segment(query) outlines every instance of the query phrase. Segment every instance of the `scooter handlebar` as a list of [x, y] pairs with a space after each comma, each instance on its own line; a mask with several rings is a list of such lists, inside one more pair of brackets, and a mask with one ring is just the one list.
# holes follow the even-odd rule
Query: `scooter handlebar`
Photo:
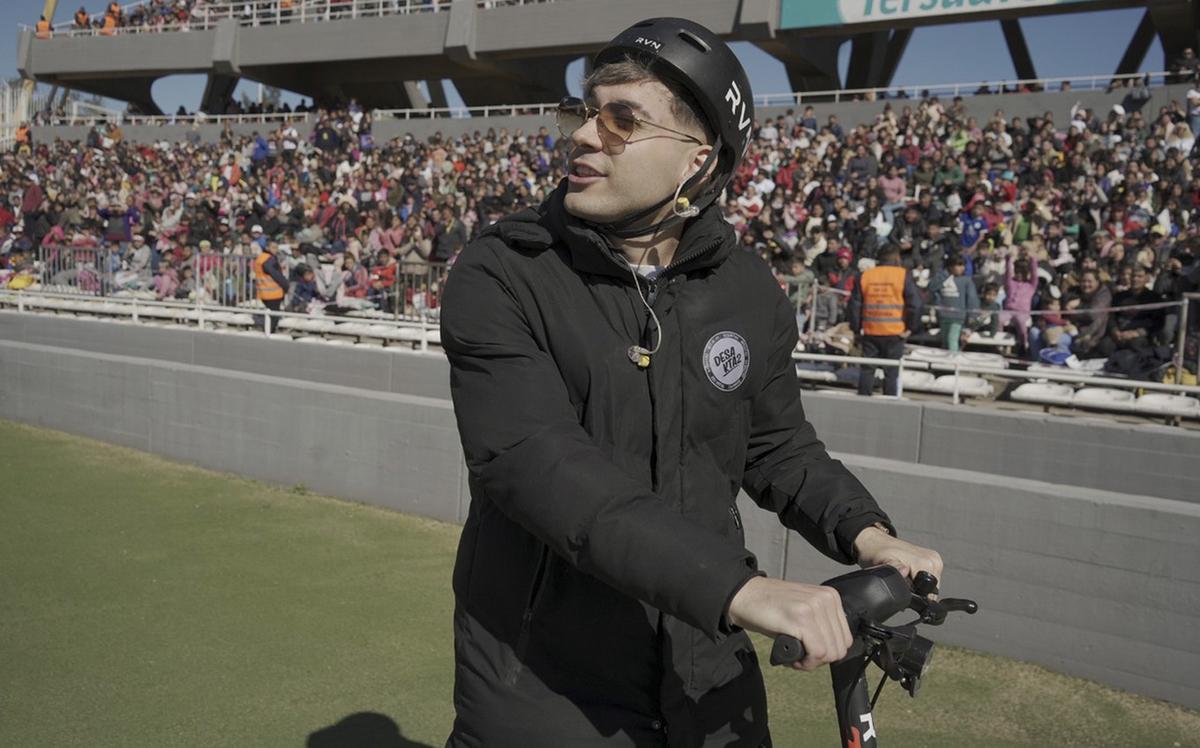
[[789, 635], [780, 635], [775, 638], [770, 657], [771, 666], [790, 665], [804, 659], [806, 651], [802, 643], [797, 639]]

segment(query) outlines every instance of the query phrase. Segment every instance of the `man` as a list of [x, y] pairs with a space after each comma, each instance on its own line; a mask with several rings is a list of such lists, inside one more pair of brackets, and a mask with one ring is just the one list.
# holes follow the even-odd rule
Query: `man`
[[927, 224], [921, 217], [920, 209], [916, 204], [906, 206], [903, 215], [895, 220], [889, 237], [899, 248], [907, 268], [920, 263], [916, 249], [920, 247], [927, 241], [929, 237]]
[[[267, 309], [274, 311], [280, 310], [289, 285], [288, 281], [279, 264], [278, 257], [279, 245], [274, 241], [268, 241], [253, 263], [253, 268], [257, 297]], [[271, 332], [277, 323], [273, 316], [267, 315], [265, 326], [266, 332]]]
[[441, 216], [441, 223], [437, 226], [433, 242], [433, 247], [430, 257], [430, 262], [445, 263], [453, 259], [463, 248], [467, 242], [468, 237], [465, 225], [457, 219], [453, 207], [447, 206], [442, 209]]
[[[1154, 336], [1161, 323], [1163, 309], [1136, 309], [1129, 311], [1112, 313], [1109, 318], [1108, 333], [1098, 346], [1098, 353], [1106, 358], [1116, 350], [1151, 348], [1154, 344]], [[1162, 297], [1149, 288], [1149, 273], [1145, 267], [1138, 265], [1133, 268], [1131, 288], [1114, 294], [1112, 303], [1115, 308], [1155, 304], [1162, 301]]]
[[[920, 312], [920, 295], [910, 273], [900, 265], [900, 249], [894, 244], [887, 244], [877, 257], [880, 264], [863, 272], [854, 288], [848, 309], [849, 325], [859, 338], [864, 358], [900, 359], [903, 355], [905, 341], [918, 325]], [[860, 366], [858, 395], [872, 396], [876, 366]], [[884, 367], [884, 395], [894, 396], [898, 394], [899, 367]]]
[[444, 287], [441, 336], [451, 365], [451, 389], [473, 494], [455, 568], [456, 721], [447, 745], [545, 747], [635, 745], [770, 746], [762, 679], [746, 630], [799, 637], [809, 654], [799, 667], [810, 670], [843, 657], [851, 640], [837, 595], [823, 587], [765, 578], [746, 549], [735, 501], [738, 486], [829, 555], [845, 563], [894, 563], [908, 573], [942, 568], [937, 553], [895, 539], [886, 516], [859, 482], [824, 450], [804, 415], [790, 354], [797, 340], [794, 312], [764, 262], [742, 251], [714, 203], [736, 169], [750, 136], [754, 108], [746, 74], [723, 40], [700, 25], [681, 19], [654, 19], [625, 31], [599, 53], [585, 87], [586, 101], [568, 98], [559, 105], [559, 128], [569, 144], [568, 177], [540, 207], [501, 220], [460, 255]]

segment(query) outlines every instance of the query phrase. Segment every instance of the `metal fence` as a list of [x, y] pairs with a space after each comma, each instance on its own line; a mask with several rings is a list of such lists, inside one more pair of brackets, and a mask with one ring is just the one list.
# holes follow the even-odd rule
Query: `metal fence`
[[[192, 31], [214, 29], [221, 21], [232, 20], [243, 26], [264, 26], [295, 23], [320, 22], [449, 11], [452, 0], [289, 0], [200, 0], [185, 18], [151, 16], [144, 22], [116, 26], [110, 35]], [[67, 37], [108, 35], [95, 21], [104, 18], [98, 14], [87, 27], [77, 27], [73, 21], [63, 21], [52, 26], [52, 37]], [[548, 3], [556, 0], [475, 0], [478, 9], [489, 10], [501, 7]], [[122, 7], [122, 16], [141, 18], [141, 9], [149, 6], [149, 2], [135, 2]], [[33, 30], [28, 24], [22, 24], [21, 28], [27, 31]]]
[[[112, 244], [108, 247], [80, 247], [46, 246], [39, 249], [36, 264], [38, 283], [42, 292], [89, 296], [139, 295], [147, 299], [188, 301], [206, 305], [231, 308], [257, 306], [253, 268], [254, 257], [210, 252], [194, 254], [178, 269], [175, 282], [166, 282], [150, 266], [137, 271], [132, 268], [130, 252]], [[416, 261], [398, 263], [392, 276], [369, 282], [366, 288], [347, 289], [343, 286], [334, 298], [311, 305], [312, 313], [321, 312], [325, 304], [363, 310], [375, 310], [396, 319], [418, 320], [436, 317], [444, 284], [449, 268], [446, 264]], [[319, 264], [312, 269], [329, 277], [333, 270]], [[294, 268], [301, 258], [294, 262], [284, 261], [284, 267]], [[190, 268], [190, 279], [183, 277], [185, 268]], [[292, 308], [290, 291], [285, 303]]]
[[[756, 107], [780, 107], [823, 102], [832, 102], [902, 100], [897, 97], [904, 96], [914, 101], [923, 96], [972, 96], [987, 82], [964, 82], [881, 88], [796, 92], [755, 95]], [[90, 115], [74, 110], [49, 117], [48, 124], [87, 126], [114, 121], [126, 125], [176, 126], [195, 123], [278, 124], [311, 121], [308, 113], [269, 113], [218, 115], [198, 114], [182, 116], [176, 115], [138, 115], [123, 113], [115, 116]], [[557, 109], [557, 102], [532, 104], [513, 104], [467, 107], [422, 107], [372, 110], [374, 120], [455, 119], [519, 116], [551, 117]], [[1171, 80], [1169, 72], [1145, 74], [1086, 76], [991, 82], [991, 86], [1010, 85], [1036, 86], [1048, 91], [1057, 91], [1067, 82], [1074, 91], [1101, 90], [1136, 79], [1148, 78], [1150, 86], [1166, 85]]]

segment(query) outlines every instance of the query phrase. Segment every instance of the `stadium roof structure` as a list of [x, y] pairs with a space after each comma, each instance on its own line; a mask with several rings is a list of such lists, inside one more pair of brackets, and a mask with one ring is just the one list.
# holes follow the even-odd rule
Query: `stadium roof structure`
[[[1115, 73], [1136, 72], [1157, 35], [1169, 60], [1197, 41], [1195, 0], [1009, 0], [978, 4], [964, 0], [523, 0], [295, 0], [286, 12], [277, 0], [210, 0], [186, 24], [120, 29], [110, 35], [58, 25], [51, 39], [38, 38], [31, 29], [20, 31], [17, 66], [24, 78], [129, 102], [145, 114], [158, 114], [150, 89], [158, 78], [179, 74], [206, 74], [209, 79], [200, 109], [212, 113], [224, 113], [239, 79], [251, 80], [322, 100], [357, 100], [368, 107], [397, 108], [447, 105], [441, 80], [450, 79], [468, 107], [553, 101], [566, 94], [566, 65], [596, 51], [617, 32], [648, 16], [685, 16], [704, 24], [731, 40], [750, 41], [782, 62], [794, 91], [887, 87], [904, 55], [914, 27], [964, 21], [1000, 21], [1019, 78], [1038, 77], [1018, 20], [1024, 16], [1136, 7], [1147, 8]], [[838, 51], [844, 43], [851, 43], [850, 63], [844, 81], [838, 71]]]

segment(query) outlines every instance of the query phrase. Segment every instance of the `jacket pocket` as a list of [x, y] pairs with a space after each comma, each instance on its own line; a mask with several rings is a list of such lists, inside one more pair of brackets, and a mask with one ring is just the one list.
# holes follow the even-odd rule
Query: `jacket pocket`
[[527, 596], [515, 649], [515, 657], [506, 679], [507, 685], [514, 685], [523, 667], [523, 662], [526, 657], [529, 644], [533, 617], [538, 600], [545, 586], [545, 579], [550, 559], [550, 550], [547, 545], [543, 545]]

